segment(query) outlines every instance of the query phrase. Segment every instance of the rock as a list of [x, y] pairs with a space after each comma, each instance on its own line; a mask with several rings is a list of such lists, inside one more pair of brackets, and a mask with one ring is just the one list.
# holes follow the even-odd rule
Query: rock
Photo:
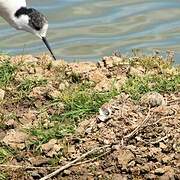
[[33, 124], [33, 123], [37, 118], [37, 111], [29, 110], [28, 112], [24, 113], [22, 118], [20, 118], [20, 121], [23, 127], [25, 127], [30, 128]]
[[0, 101], [4, 100], [5, 95], [5, 91], [1, 89], [0, 90]]
[[93, 127], [87, 127], [89, 128], [85, 129], [85, 133], [88, 134], [92, 133], [92, 131]]
[[115, 180], [127, 180], [127, 178], [126, 177], [122, 177], [124, 176], [120, 174], [113, 174], [112, 179]]
[[69, 87], [69, 83], [67, 81], [63, 83], [61, 83], [59, 84], [59, 88], [57, 88], [61, 91], [62, 91]]
[[36, 77], [38, 74], [38, 77], [42, 77], [42, 76], [44, 73], [44, 71], [42, 67], [37, 66], [36, 68], [35, 66]]
[[3, 139], [2, 141], [7, 145], [8, 145], [13, 148], [24, 149], [25, 147], [25, 143], [28, 138], [28, 135], [26, 133], [16, 130], [18, 131], [12, 130], [11, 129]]
[[130, 67], [129, 74], [129, 75], [134, 76], [140, 76], [144, 75], [145, 71], [146, 70], [142, 67], [141, 66], [137, 67], [136, 68], [134, 67]]
[[95, 70], [96, 68], [97, 70], [97, 67], [95, 63], [89, 62], [82, 62], [78, 63], [71, 63], [69, 64], [69, 68], [71, 68], [71, 73], [79, 74], [81, 75], [86, 74], [90, 72]]
[[170, 180], [172, 179], [168, 176], [170, 175], [163, 175], [159, 177], [159, 180]]
[[167, 149], [167, 147], [164, 143], [160, 142], [159, 145], [159, 147], [163, 150]]
[[49, 98], [53, 99], [57, 99], [59, 97], [60, 93], [58, 90], [51, 90], [53, 91], [49, 91], [47, 94]]
[[0, 129], [0, 140], [3, 139], [6, 135], [5, 131], [2, 129]]
[[72, 145], [68, 147], [68, 153], [76, 153], [76, 150], [75, 145]]
[[126, 150], [120, 149], [119, 148], [117, 156], [118, 164], [125, 166], [127, 166], [130, 161], [134, 160], [134, 155], [130, 150]]
[[28, 159], [29, 163], [30, 161], [32, 165], [35, 166], [41, 166], [45, 164], [48, 164], [49, 161], [50, 160], [42, 156], [35, 156], [37, 157], [32, 157]]
[[91, 72], [89, 76], [89, 80], [94, 82], [97, 83], [98, 83], [104, 79], [106, 79], [106, 76], [104, 75], [102, 71], [98, 70]]
[[169, 163], [172, 159], [172, 157], [166, 155], [166, 156], [162, 158], [162, 163], [166, 164]]
[[159, 168], [155, 169], [154, 173], [157, 175], [163, 175], [165, 173], [165, 169], [163, 168]]
[[104, 62], [104, 67], [109, 68], [111, 68], [118, 65], [119, 64], [123, 62], [123, 59], [121, 57], [113, 56], [107, 57], [109, 56], [106, 56], [102, 58], [103, 64]]
[[48, 143], [44, 144], [40, 147], [42, 147], [42, 149], [48, 157], [52, 157], [57, 154], [58, 154], [58, 153], [62, 148], [62, 146], [58, 144], [57, 140], [55, 139], [51, 139]]
[[163, 105], [166, 105], [166, 103], [162, 95], [156, 92], [149, 92], [145, 94], [141, 97], [141, 104], [151, 105], [149, 106], [151, 107], [159, 106]]
[[29, 95], [31, 97], [37, 98], [40, 99], [47, 93], [48, 89], [45, 87], [36, 87], [34, 88], [33, 88]]
[[6, 122], [5, 123], [5, 124], [8, 130], [9, 129], [14, 129], [15, 128], [17, 124], [15, 120], [11, 119]]
[[69, 170], [64, 170], [63, 173], [63, 175], [67, 175], [66, 176], [71, 174], [71, 171]]
[[34, 179], [40, 179], [41, 177], [41, 175], [37, 172], [33, 171], [31, 175], [33, 178]]
[[114, 87], [118, 90], [120, 90], [125, 83], [127, 79], [127, 77], [125, 76], [121, 76], [121, 78], [114, 83]]
[[110, 91], [112, 87], [112, 84], [110, 80], [108, 79], [104, 79], [96, 85], [94, 89], [97, 91], [101, 91], [99, 92], [104, 91]]
[[156, 179], [156, 175], [152, 174], [146, 174], [144, 178], [148, 180], [155, 180]]

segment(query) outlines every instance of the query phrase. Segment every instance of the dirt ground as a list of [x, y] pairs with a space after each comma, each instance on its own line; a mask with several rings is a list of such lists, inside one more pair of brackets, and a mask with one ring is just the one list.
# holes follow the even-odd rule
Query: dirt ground
[[[6, 178], [0, 175], [0, 179], [27, 180], [40, 179], [59, 168], [64, 166], [75, 160], [84, 154], [90, 152], [87, 156], [72, 164], [72, 166], [63, 170], [50, 179], [69, 180], [75, 179], [86, 180], [129, 180], [133, 179], [162, 180], [180, 180], [180, 92], [165, 92], [161, 93], [155, 92], [150, 92], [144, 93], [139, 100], [133, 100], [129, 94], [123, 92], [115, 96], [109, 101], [105, 103], [99, 108], [99, 112], [85, 117], [77, 126], [74, 133], [68, 135], [61, 139], [52, 139], [46, 143], [42, 144], [41, 149], [41, 153], [35, 153], [30, 147], [26, 146], [27, 135], [23, 134], [25, 132], [14, 133], [19, 127], [11, 119], [7, 122], [3, 122], [6, 127], [0, 130], [1, 146], [8, 146], [16, 151], [15, 155], [9, 158], [6, 162], [1, 164], [0, 169], [3, 174], [9, 174]], [[90, 73], [88, 77], [99, 83], [95, 87], [96, 90], [103, 89], [108, 90], [108, 79], [101, 85], [103, 78], [102, 74], [106, 74], [106, 77], [115, 76], [119, 73], [123, 78], [119, 80], [121, 84], [128, 76], [121, 74], [126, 74], [127, 69], [121, 66], [121, 69], [110, 67], [106, 64], [106, 71], [101, 67], [99, 71], [95, 71], [97, 67], [92, 64], [84, 67], [81, 63], [81, 69], [76, 63], [69, 66], [68, 68], [72, 68], [76, 71], [84, 72], [83, 68]], [[14, 107], [9, 107], [8, 111], [4, 105], [0, 113], [14, 111]], [[33, 114], [28, 114], [32, 123], [33, 119]], [[15, 144], [10, 143], [10, 139], [16, 140]], [[87, 72], [82, 76], [87, 78]], [[25, 120], [23, 126], [28, 126]], [[97, 66], [102, 66], [102, 61]], [[16, 108], [23, 108], [22, 105]], [[111, 62], [109, 66], [113, 66]], [[23, 107], [27, 109], [30, 107]], [[132, 73], [138, 73], [133, 71]]]

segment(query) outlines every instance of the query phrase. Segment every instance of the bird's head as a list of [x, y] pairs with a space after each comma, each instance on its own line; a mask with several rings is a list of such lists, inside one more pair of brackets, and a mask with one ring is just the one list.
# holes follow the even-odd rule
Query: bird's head
[[46, 37], [47, 32], [48, 28], [48, 22], [46, 17], [38, 11], [35, 9], [31, 8], [21, 7], [20, 9], [16, 11], [15, 16], [16, 20], [16, 25], [15, 25], [17, 29], [20, 29], [31, 33], [35, 35], [41, 39], [45, 44], [55, 61], [56, 59], [50, 47]]

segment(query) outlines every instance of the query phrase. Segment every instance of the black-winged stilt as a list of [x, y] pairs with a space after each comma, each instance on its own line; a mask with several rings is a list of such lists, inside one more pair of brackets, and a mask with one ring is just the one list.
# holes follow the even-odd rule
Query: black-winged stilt
[[38, 11], [37, 10], [32, 8], [28, 8], [26, 5], [26, 1], [24, 0], [0, 0], [0, 16], [4, 18], [9, 24], [18, 30], [23, 30], [31, 33], [37, 36], [38, 37], [43, 41], [50, 52], [55, 61], [56, 59], [50, 47], [46, 37], [48, 26], [48, 22], [46, 17]]

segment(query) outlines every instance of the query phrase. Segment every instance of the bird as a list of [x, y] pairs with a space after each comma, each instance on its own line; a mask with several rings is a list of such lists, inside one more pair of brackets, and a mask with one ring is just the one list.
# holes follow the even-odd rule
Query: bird
[[26, 0], [0, 0], [0, 16], [6, 21], [13, 27], [18, 30], [23, 30], [25, 31], [33, 34], [39, 38], [43, 41], [45, 45], [48, 49], [52, 56], [55, 61], [56, 59], [56, 57], [54, 55], [48, 42], [47, 39], [48, 22], [47, 17], [37, 10], [36, 9], [27, 7]]

